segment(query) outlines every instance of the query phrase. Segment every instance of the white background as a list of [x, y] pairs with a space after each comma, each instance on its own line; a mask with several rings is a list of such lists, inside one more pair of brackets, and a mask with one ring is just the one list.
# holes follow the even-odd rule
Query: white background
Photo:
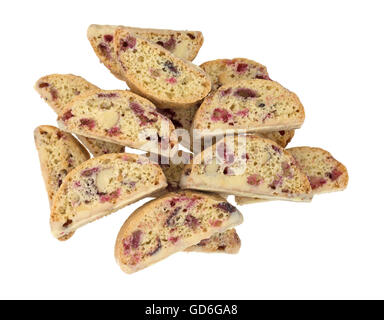
[[[382, 1], [197, 1], [35, 1], [1, 1], [0, 15], [1, 33], [1, 160], [0, 298], [54, 298], [199, 299], [342, 298], [384, 298], [383, 140], [383, 88], [384, 60], [383, 39], [384, 24]], [[179, 253], [151, 267], [132, 275], [122, 273], [114, 260], [114, 242], [119, 229], [131, 212], [146, 200], [140, 202], [82, 228], [69, 241], [62, 243], [52, 237], [49, 228], [49, 208], [33, 139], [33, 130], [38, 125], [55, 123], [56, 116], [33, 89], [34, 82], [41, 76], [52, 73], [75, 73], [106, 89], [126, 88], [124, 83], [114, 78], [98, 60], [86, 38], [87, 26], [93, 24], [119, 24], [143, 27], [202, 30], [206, 40], [195, 62], [199, 63], [218, 58], [248, 57], [266, 65], [272, 78], [298, 94], [306, 110], [306, 122], [297, 132], [290, 146], [308, 145], [326, 148], [349, 169], [350, 181], [347, 191], [317, 196], [311, 203], [305, 204], [277, 201], [240, 207], [246, 221], [238, 229], [243, 244], [239, 255]]]

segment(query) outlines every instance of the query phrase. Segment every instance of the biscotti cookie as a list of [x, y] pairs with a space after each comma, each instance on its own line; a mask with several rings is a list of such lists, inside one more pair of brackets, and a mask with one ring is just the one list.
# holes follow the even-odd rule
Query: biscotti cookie
[[52, 234], [57, 238], [61, 237], [76, 230], [80, 227], [86, 224], [111, 213], [127, 205], [137, 201], [155, 192], [165, 188], [167, 184], [166, 179], [160, 167], [146, 158], [141, 156], [125, 153], [108, 154], [88, 160], [77, 167], [68, 174], [55, 196], [53, 202], [50, 221]]
[[[84, 93], [99, 89], [98, 87], [92, 84], [81, 77], [70, 74], [53, 74], [42, 77], [35, 83], [35, 89], [54, 111], [58, 114], [64, 109], [66, 105], [72, 101], [76, 97]], [[116, 144], [79, 136], [79, 138], [82, 142], [95, 157], [106, 153], [117, 153], [124, 152], [124, 147]]]
[[302, 171], [307, 175], [310, 182], [313, 193], [316, 194], [339, 191], [344, 190], [347, 186], [349, 177], [346, 167], [338, 161], [327, 151], [320, 148], [308, 147], [293, 147], [293, 148], [286, 149], [293, 155]]
[[[312, 189], [312, 194], [317, 194], [326, 193], [344, 190], [347, 186], [348, 182], [348, 173], [346, 167], [338, 161], [327, 151], [320, 148], [308, 147], [293, 147], [286, 150], [291, 153], [295, 159], [297, 165], [308, 178]], [[257, 199], [242, 197], [235, 197], [236, 203], [240, 205], [248, 204], [256, 202]]]
[[52, 203], [53, 197], [61, 185], [67, 174], [73, 169], [90, 158], [89, 154], [85, 148], [69, 133], [62, 131], [55, 127], [47, 125], [38, 126], [34, 131], [34, 137], [35, 143], [39, 156], [41, 169], [48, 195], [50, 206]]
[[186, 249], [191, 246], [195, 245], [217, 233], [223, 232], [241, 223], [243, 219], [241, 213], [233, 206], [218, 196], [190, 191], [169, 193], [145, 204], [134, 212], [126, 221], [118, 234], [115, 247], [115, 257], [123, 272], [132, 273], [138, 271], [175, 253]]
[[220, 86], [224, 85], [241, 80], [260, 79], [270, 80], [267, 70], [267, 68], [263, 65], [251, 60], [243, 58], [237, 58], [233, 59], [219, 59], [208, 61], [200, 65], [200, 66], [206, 73], [210, 78], [212, 85], [212, 91], [216, 91]]
[[[158, 163], [164, 172], [168, 185], [166, 189], [155, 194], [153, 196], [157, 198], [169, 192], [180, 191], [179, 183], [185, 164], [187, 164], [192, 160], [193, 154], [179, 150], [176, 158], [168, 159], [167, 163], [160, 163], [165, 159], [153, 158], [148, 158], [151, 160]], [[203, 240], [198, 244], [187, 249], [184, 251], [193, 251], [210, 253], [212, 252], [235, 253], [239, 251], [241, 244], [240, 239], [234, 228], [223, 233], [216, 234], [209, 238]], [[226, 196], [222, 197], [226, 199]]]
[[[192, 61], [196, 56], [203, 43], [203, 37], [201, 32], [197, 31], [182, 31], [158, 29], [147, 29], [127, 27], [119, 26], [122, 28], [130, 32], [135, 35], [157, 44], [163, 47], [178, 57], [187, 60]], [[97, 25], [93, 24], [88, 27], [87, 36], [96, 54], [104, 65], [119, 79], [124, 80], [124, 76], [120, 73], [120, 67], [116, 60], [116, 55], [113, 44], [114, 34], [118, 26], [110, 25]]]
[[67, 106], [58, 117], [58, 124], [61, 129], [84, 136], [114, 143], [167, 156], [176, 151], [174, 147], [177, 145], [177, 137], [174, 131], [174, 127], [171, 121], [161, 114], [157, 112], [155, 106], [149, 101], [129, 91], [117, 90], [97, 90], [80, 96]]
[[239, 252], [241, 245], [241, 241], [235, 229], [231, 229], [224, 232], [215, 234], [209, 238], [201, 241], [198, 244], [188, 248], [184, 251], [194, 252], [217, 253], [221, 252], [223, 253], [234, 254]]
[[221, 134], [226, 132], [241, 133], [269, 132], [299, 128], [302, 124], [305, 118], [304, 109], [297, 96], [277, 83], [272, 81], [257, 79], [255, 80], [244, 80], [220, 87], [217, 91], [206, 98], [196, 113], [193, 121], [192, 128], [201, 131], [196, 133], [197, 137], [210, 136]]
[[[70, 134], [62, 131], [55, 127], [46, 125], [38, 126], [34, 131], [34, 138], [40, 161], [40, 165], [48, 196], [50, 206], [52, 205], [53, 197], [61, 185], [64, 179], [69, 172], [82, 163], [90, 158], [90, 156], [86, 149]], [[59, 240], [66, 240], [73, 235], [71, 233], [63, 237], [59, 238]]]
[[239, 136], [223, 139], [194, 157], [192, 164], [185, 166], [180, 182], [182, 188], [202, 190], [266, 199], [276, 199], [296, 201], [309, 201], [312, 197], [310, 184], [306, 176], [297, 166], [293, 156], [271, 140], [260, 137], [256, 136]]
[[193, 106], [204, 98], [211, 91], [211, 84], [209, 79], [203, 71], [198, 67], [188, 62], [177, 57], [159, 45], [153, 43], [137, 36], [133, 33], [121, 28], [117, 28], [114, 38], [114, 45], [118, 61], [128, 85], [133, 91], [139, 93], [154, 102], [159, 107], [167, 108], [176, 107], [189, 107]]

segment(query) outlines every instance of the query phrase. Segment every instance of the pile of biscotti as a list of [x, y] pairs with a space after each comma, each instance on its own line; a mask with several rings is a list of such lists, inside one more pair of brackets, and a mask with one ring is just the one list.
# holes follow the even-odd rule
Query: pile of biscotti
[[[35, 83], [35, 89], [57, 115], [58, 127], [43, 124], [35, 129], [34, 135], [51, 209], [50, 222], [52, 234], [59, 240], [68, 240], [79, 227], [118, 210], [143, 198], [154, 198], [133, 212], [121, 228], [116, 240], [115, 257], [122, 270], [128, 273], [136, 272], [178, 251], [238, 253], [241, 243], [234, 227], [243, 222], [240, 211], [225, 199], [233, 194], [238, 205], [273, 200], [310, 201], [315, 194], [344, 190], [349, 178], [346, 168], [327, 151], [313, 147], [286, 147], [303, 123], [305, 116], [303, 107], [297, 95], [270, 78], [265, 66], [246, 58], [220, 59], [206, 62], [198, 67], [192, 63], [203, 43], [202, 32], [147, 29], [118, 26], [91, 25], [88, 29], [88, 39], [100, 61], [119, 79], [126, 82], [130, 90], [104, 90], [79, 76], [68, 74], [53, 74], [42, 77]], [[142, 155], [125, 153], [125, 146], [143, 151]]]

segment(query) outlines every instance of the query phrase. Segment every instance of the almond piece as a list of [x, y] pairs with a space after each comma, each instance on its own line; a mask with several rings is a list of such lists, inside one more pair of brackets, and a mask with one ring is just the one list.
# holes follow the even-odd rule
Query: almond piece
[[109, 187], [111, 178], [114, 176], [114, 171], [112, 168], [108, 168], [101, 171], [97, 174], [96, 181], [96, 186], [99, 192], [102, 193], [109, 193], [110, 190], [108, 189], [114, 189], [112, 188], [107, 188]]

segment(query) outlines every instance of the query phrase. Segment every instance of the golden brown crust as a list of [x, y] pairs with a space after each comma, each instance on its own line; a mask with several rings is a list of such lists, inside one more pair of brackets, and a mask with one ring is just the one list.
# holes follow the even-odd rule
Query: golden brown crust
[[199, 130], [198, 137], [219, 135], [227, 132], [236, 133], [254, 133], [296, 129], [300, 127], [304, 121], [305, 117], [304, 109], [297, 96], [274, 81], [256, 79], [254, 80], [244, 80], [220, 87], [217, 91], [212, 93], [205, 99], [195, 115], [191, 129]]
[[35, 144], [39, 155], [41, 169], [49, 199], [51, 205], [54, 196], [60, 186], [66, 175], [78, 165], [89, 159], [90, 155], [84, 147], [69, 133], [60, 130], [54, 126], [46, 125], [40, 125], [34, 131]]
[[59, 116], [58, 121], [59, 127], [64, 130], [88, 137], [138, 149], [153, 152], [167, 156], [172, 155], [176, 152], [177, 138], [174, 127], [171, 121], [156, 111], [155, 107], [151, 102], [144, 98], [129, 91], [119, 90], [96, 90], [82, 95], [73, 100]]
[[114, 33], [118, 27], [126, 30], [149, 41], [161, 44], [177, 57], [191, 61], [196, 57], [204, 41], [202, 33], [198, 31], [182, 31], [159, 29], [148, 29], [111, 25], [96, 25], [94, 24], [89, 26], [87, 33], [87, 37], [93, 49], [100, 61], [102, 63], [119, 79], [125, 81], [124, 76], [116, 59], [116, 55], [113, 44]]
[[201, 69], [187, 61], [178, 58], [162, 47], [137, 36], [133, 33], [121, 28], [117, 28], [114, 37], [114, 46], [119, 64], [129, 87], [134, 91], [154, 102], [159, 107], [165, 108], [176, 107], [191, 107], [204, 98], [209, 92], [211, 88], [210, 80]]
[[310, 184], [307, 177], [296, 165], [295, 160], [291, 154], [283, 149], [273, 141], [255, 135], [253, 136], [240, 136], [235, 139], [223, 139], [194, 157], [193, 163], [185, 166], [180, 183], [182, 188], [205, 190], [230, 194], [267, 199], [278, 199], [296, 201], [310, 201], [312, 197]]
[[[129, 217], [121, 228], [116, 240], [115, 251], [115, 257], [119, 265], [124, 272], [131, 273], [135, 272], [163, 259], [176, 252], [182, 251], [204, 239], [210, 238], [214, 234], [222, 232], [241, 223], [242, 219], [241, 213], [234, 207], [229, 204], [220, 196], [198, 192], [185, 190], [180, 192], [171, 192], [157, 199], [151, 201], [139, 208]], [[188, 201], [192, 200], [195, 204], [190, 207], [190, 205], [184, 206], [185, 210], [178, 210], [178, 215], [177, 224], [168, 225], [169, 217], [174, 217], [173, 212], [182, 201]], [[136, 241], [134, 248], [130, 247], [130, 249], [125, 247], [127, 238], [138, 232], [147, 238], [142, 242]], [[196, 227], [186, 226], [184, 219], [192, 215], [191, 219], [196, 221]], [[174, 231], [178, 235], [176, 239], [168, 238], [171, 234], [175, 235]], [[161, 243], [153, 250], [153, 245], [156, 241]], [[217, 216], [221, 217], [220, 223], [216, 223]], [[215, 220], [215, 222], [207, 222], [211, 219]], [[133, 252], [127, 252], [128, 249], [135, 251]], [[156, 219], [152, 218], [155, 214]]]
[[147, 196], [166, 187], [166, 179], [160, 167], [146, 158], [138, 155], [125, 153], [109, 154], [88, 160], [78, 166], [67, 175], [54, 197], [51, 212], [51, 227], [53, 235], [58, 238], [75, 231], [77, 228], [111, 213], [129, 204], [137, 201]]
[[[70, 74], [52, 74], [43, 77], [38, 80], [35, 85], [35, 89], [45, 101], [57, 114], [61, 113], [69, 103], [79, 96], [90, 91], [99, 90], [99, 88], [87, 81], [82, 77]], [[112, 143], [84, 137], [78, 136], [79, 140], [83, 143], [94, 156], [98, 156], [107, 153], [114, 153], [125, 152], [123, 147]]]
[[220, 86], [235, 82], [242, 80], [259, 79], [269, 79], [267, 68], [263, 65], [259, 63], [249, 59], [243, 58], [236, 58], [232, 59], [219, 59], [208, 61], [200, 65], [200, 66], [207, 74], [210, 78], [212, 83], [212, 91], [216, 91]]
[[[305, 175], [306, 174], [310, 182], [313, 195], [317, 194], [340, 191], [344, 190], [347, 186], [348, 182], [348, 173], [346, 167], [338, 161], [327, 151], [320, 148], [308, 147], [294, 147], [286, 150], [294, 156], [294, 157], [298, 165]], [[243, 205], [263, 201], [262, 199], [257, 199], [245, 197], [235, 197], [235, 200], [238, 205]]]

